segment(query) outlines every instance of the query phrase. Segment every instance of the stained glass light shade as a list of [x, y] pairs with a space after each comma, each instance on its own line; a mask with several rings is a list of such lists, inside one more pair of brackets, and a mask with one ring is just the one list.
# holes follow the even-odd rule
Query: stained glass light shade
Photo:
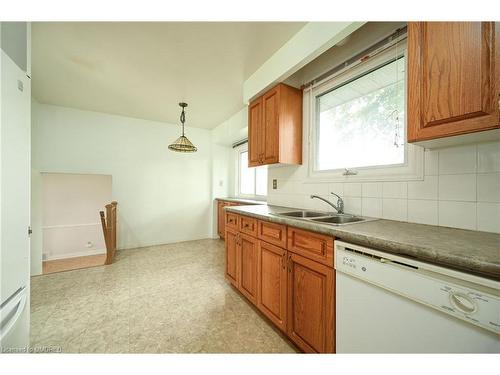
[[185, 112], [184, 108], [187, 107], [187, 103], [182, 102], [178, 105], [183, 109], [180, 116], [180, 120], [182, 125], [182, 135], [178, 138], [171, 144], [167, 147], [172, 151], [179, 152], [196, 152], [197, 149], [192, 143], [185, 135], [184, 130], [185, 116]]

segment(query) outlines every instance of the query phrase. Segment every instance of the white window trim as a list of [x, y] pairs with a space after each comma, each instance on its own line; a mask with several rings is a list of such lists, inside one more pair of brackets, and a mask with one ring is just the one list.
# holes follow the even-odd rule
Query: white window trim
[[[345, 169], [340, 169], [319, 171], [315, 169], [317, 150], [316, 138], [317, 134], [316, 117], [316, 98], [343, 83], [357, 76], [370, 69], [376, 68], [396, 55], [396, 49], [403, 54], [407, 65], [407, 55], [406, 40], [387, 49], [379, 54], [353, 67], [340, 71], [304, 92], [304, 119], [308, 127], [308, 146], [309, 151], [308, 170], [308, 175], [310, 182], [350, 182], [383, 181], [422, 180], [424, 172], [424, 148], [407, 143], [406, 139], [407, 131], [406, 117], [407, 113], [407, 101], [405, 100], [405, 122], [404, 126], [405, 146], [405, 164], [352, 168], [358, 174], [343, 176]], [[407, 79], [405, 79], [405, 98], [407, 97]], [[405, 72], [409, 71], [406, 65]]]
[[[235, 158], [234, 156], [235, 162], [235, 169], [237, 177], [235, 180], [235, 196], [239, 198], [257, 200], [265, 201], [267, 199], [267, 195], [247, 194], [242, 194], [240, 191], [241, 174], [240, 167], [240, 154], [244, 152], [248, 152], [248, 142], [242, 145], [234, 148], [235, 154], [234, 152]], [[254, 173], [254, 187], [256, 191], [256, 173]]]

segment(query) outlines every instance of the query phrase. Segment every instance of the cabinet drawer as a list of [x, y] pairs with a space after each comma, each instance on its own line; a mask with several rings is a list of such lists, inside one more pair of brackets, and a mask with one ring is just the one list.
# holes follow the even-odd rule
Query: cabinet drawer
[[226, 212], [225, 217], [225, 224], [227, 228], [232, 228], [230, 229], [238, 230], [238, 218], [239, 218], [237, 214], [229, 212]]
[[289, 227], [288, 230], [288, 236], [287, 249], [290, 251], [310, 259], [321, 263], [330, 267], [333, 267], [333, 246], [334, 238], [329, 236], [303, 230], [297, 228]]
[[239, 219], [239, 231], [243, 233], [248, 234], [252, 236], [257, 237], [257, 220], [254, 218], [249, 217], [245, 216], [240, 216]]
[[263, 240], [270, 243], [280, 247], [285, 248], [286, 246], [286, 226], [284, 225], [258, 220], [258, 235], [259, 239]]

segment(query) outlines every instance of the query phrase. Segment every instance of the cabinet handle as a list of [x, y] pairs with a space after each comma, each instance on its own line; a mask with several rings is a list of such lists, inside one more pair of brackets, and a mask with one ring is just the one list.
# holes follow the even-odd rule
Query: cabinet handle
[[286, 252], [284, 252], [281, 258], [281, 260], [282, 268], [285, 269], [286, 257]]
[[288, 260], [288, 272], [291, 273], [291, 255], [289, 255]]
[[325, 242], [322, 242], [321, 245], [321, 252], [322, 256], [325, 256]]
[[244, 223], [244, 228], [248, 228], [249, 226], [249, 225], [247, 222], [245, 225]]

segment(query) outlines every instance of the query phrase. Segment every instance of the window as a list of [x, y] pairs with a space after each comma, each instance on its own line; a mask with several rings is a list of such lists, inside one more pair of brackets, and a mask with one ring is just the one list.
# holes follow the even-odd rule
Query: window
[[317, 137], [317, 170], [328, 170], [404, 164], [405, 160], [404, 123], [404, 56], [394, 61], [385, 64], [367, 73], [357, 77], [345, 84], [317, 97], [316, 101], [318, 128]]
[[403, 39], [366, 59], [361, 59], [335, 73], [304, 91], [304, 110], [309, 136], [309, 146], [308, 177], [317, 181], [352, 181], [394, 181], [423, 179], [424, 148], [406, 142], [406, 41]]
[[237, 152], [238, 158], [238, 182], [237, 191], [239, 196], [247, 196], [254, 197], [259, 196], [263, 197], [267, 195], [267, 166], [248, 168], [248, 152], [246, 146]]

